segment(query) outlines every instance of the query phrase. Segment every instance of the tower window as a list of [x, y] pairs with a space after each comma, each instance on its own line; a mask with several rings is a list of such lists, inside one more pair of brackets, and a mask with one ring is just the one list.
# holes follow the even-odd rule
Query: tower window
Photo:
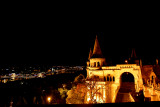
[[110, 81], [112, 81], [112, 77], [110, 77]]
[[100, 62], [97, 62], [97, 66], [99, 67], [100, 66]]
[[107, 76], [107, 81], [109, 81], [109, 76]]
[[113, 75], [113, 81], [115, 81], [115, 77]]

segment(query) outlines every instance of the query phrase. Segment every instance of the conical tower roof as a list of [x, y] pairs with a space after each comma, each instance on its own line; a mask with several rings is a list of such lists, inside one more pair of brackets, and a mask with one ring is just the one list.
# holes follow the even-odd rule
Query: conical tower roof
[[135, 51], [135, 47], [134, 49], [133, 47], [131, 55], [129, 59], [129, 63], [135, 64], [139, 65], [140, 64], [140, 60], [137, 56]]
[[135, 48], [132, 49], [131, 58], [136, 59], [137, 58], [135, 50]]
[[92, 56], [92, 51], [90, 47], [90, 50], [88, 59], [89, 61]]
[[96, 36], [94, 47], [93, 52], [92, 58], [103, 58], [102, 52], [98, 41], [98, 37]]

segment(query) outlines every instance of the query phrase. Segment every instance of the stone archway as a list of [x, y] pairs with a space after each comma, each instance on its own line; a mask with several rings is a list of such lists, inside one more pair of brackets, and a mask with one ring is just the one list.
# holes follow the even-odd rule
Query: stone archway
[[135, 79], [133, 75], [134, 74], [132, 74], [128, 72], [125, 72], [121, 74], [120, 79], [120, 87], [115, 100], [116, 104], [118, 102], [135, 102], [134, 97], [133, 99], [132, 93], [135, 92]]
[[134, 77], [131, 73], [127, 72], [125, 72], [121, 74], [120, 79], [120, 91], [125, 92], [131, 92], [135, 90], [135, 81]]
[[127, 72], [125, 72], [121, 74], [120, 79], [121, 77], [121, 82], [134, 82], [134, 77], [131, 73]]

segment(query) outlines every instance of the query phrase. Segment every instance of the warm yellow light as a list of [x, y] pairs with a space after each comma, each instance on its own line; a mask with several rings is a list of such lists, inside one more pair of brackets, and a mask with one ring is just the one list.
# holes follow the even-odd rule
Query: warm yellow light
[[51, 97], [48, 97], [47, 100], [50, 104], [51, 101]]
[[87, 97], [87, 101], [90, 101], [92, 99], [88, 98]]
[[125, 63], [128, 64], [128, 60], [125, 60]]

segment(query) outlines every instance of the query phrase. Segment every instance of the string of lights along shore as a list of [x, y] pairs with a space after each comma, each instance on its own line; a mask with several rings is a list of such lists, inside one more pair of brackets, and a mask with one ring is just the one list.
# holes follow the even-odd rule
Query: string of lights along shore
[[[124, 103], [128, 103], [160, 101], [160, 73], [159, 56], [156, 56], [150, 59], [152, 59], [152, 63], [150, 63], [151, 60], [146, 59], [141, 55], [138, 54], [137, 49], [139, 48], [134, 48], [120, 47], [118, 50], [118, 46], [114, 48], [112, 46], [113, 42], [104, 42], [107, 40], [102, 40], [104, 37], [100, 35], [94, 35], [94, 39], [88, 36], [86, 42], [85, 39], [83, 45], [77, 46], [77, 44], [82, 43], [81, 39], [74, 44], [77, 48], [72, 49], [73, 44], [66, 44], [67, 49], [64, 51], [61, 46], [57, 47], [61, 47], [60, 51], [54, 50], [55, 54], [53, 53], [49, 53], [50, 55], [52, 54], [55, 59], [51, 61], [50, 56], [46, 57], [53, 63], [47, 62], [47, 60], [40, 60], [46, 64], [8, 64], [0, 65], [0, 106], [8, 106], [35, 105], [43, 105], [66, 104], [93, 104]], [[62, 65], [57, 65], [62, 61]], [[151, 56], [155, 53], [151, 52]], [[125, 50], [125, 53], [120, 51]], [[57, 60], [60, 60], [58, 64]], [[41, 55], [44, 51], [42, 53], [38, 53]], [[65, 59], [65, 64], [63, 61]], [[67, 57], [66, 59], [63, 57]], [[68, 51], [71, 50], [71, 52]]]

